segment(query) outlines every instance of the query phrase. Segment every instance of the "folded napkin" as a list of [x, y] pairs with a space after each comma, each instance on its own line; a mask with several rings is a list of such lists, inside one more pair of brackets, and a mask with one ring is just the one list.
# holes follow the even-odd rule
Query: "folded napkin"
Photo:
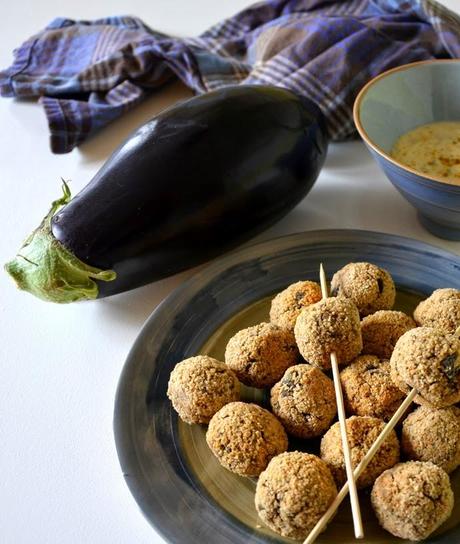
[[91, 21], [76, 21], [59, 18], [15, 50], [13, 65], [0, 73], [0, 94], [9, 97], [40, 97], [49, 123], [52, 152], [67, 153], [96, 131], [121, 115], [170, 79], [177, 77], [199, 94], [233, 84], [267, 84], [285, 87], [316, 102], [325, 114], [331, 139], [337, 141], [353, 135], [352, 104], [359, 89], [370, 79], [387, 69], [410, 62], [435, 58], [460, 57], [460, 17], [432, 0], [272, 0], [259, 3], [216, 25], [197, 38], [176, 38], [154, 31], [135, 17], [112, 17]]

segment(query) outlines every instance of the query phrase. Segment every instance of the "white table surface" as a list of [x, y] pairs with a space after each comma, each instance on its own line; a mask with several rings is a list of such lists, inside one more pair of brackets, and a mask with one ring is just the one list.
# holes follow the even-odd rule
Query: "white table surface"
[[[0, 272], [0, 325], [1, 351], [0, 380], [0, 542], [7, 544], [92, 544], [159, 543], [163, 542], [142, 516], [124, 481], [118, 462], [112, 432], [113, 403], [118, 379], [127, 353], [144, 321], [162, 299], [193, 273], [189, 271], [122, 295], [100, 301], [62, 306], [43, 302], [17, 290], [5, 273]], [[4, 262], [14, 255], [24, 237], [37, 226], [52, 200], [60, 194], [60, 178], [70, 179], [74, 193], [87, 183], [110, 153], [131, 130], [169, 103], [191, 93], [178, 84], [143, 104], [70, 154], [54, 155], [49, 151], [47, 127], [42, 109], [35, 103], [0, 99], [0, 262]], [[460, 254], [460, 243], [442, 241], [428, 234], [418, 223], [414, 211], [379, 170], [362, 143], [352, 142], [331, 146], [325, 167], [309, 196], [285, 218], [260, 236], [260, 240], [297, 231], [330, 228], [357, 228], [400, 234], [432, 243]], [[132, 0], [128, 3], [117, 0], [82, 0], [75, 2], [22, 0], [3, 5], [0, 26], [0, 67], [10, 66], [12, 49], [56, 16], [88, 19], [114, 14], [132, 13], [159, 30], [183, 35], [199, 33], [215, 22], [249, 4], [246, 0]], [[460, 0], [448, 0], [445, 4], [460, 11]]]

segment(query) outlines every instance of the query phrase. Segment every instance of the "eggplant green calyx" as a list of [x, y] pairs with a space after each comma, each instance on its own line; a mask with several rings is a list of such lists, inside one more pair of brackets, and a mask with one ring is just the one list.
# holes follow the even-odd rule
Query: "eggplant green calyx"
[[15, 258], [5, 265], [6, 270], [14, 280], [19, 288], [28, 292], [44, 300], [59, 303], [67, 303], [82, 300], [95, 299], [98, 295], [98, 284], [93, 280], [112, 281], [117, 277], [114, 270], [102, 270], [88, 265], [80, 260], [63, 246], [53, 235], [51, 229], [51, 220], [58, 209], [68, 203], [71, 198], [71, 192], [66, 182], [63, 179], [63, 196], [59, 199], [52, 202], [51, 209], [40, 225], [26, 240]]

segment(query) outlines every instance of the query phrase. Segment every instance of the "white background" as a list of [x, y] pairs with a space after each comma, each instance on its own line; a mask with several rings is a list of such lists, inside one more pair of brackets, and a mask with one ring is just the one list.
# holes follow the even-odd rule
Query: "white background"
[[[190, 275], [190, 271], [135, 291], [100, 301], [63, 306], [43, 302], [17, 290], [2, 270], [0, 276], [0, 542], [10, 544], [162, 543], [140, 513], [124, 482], [116, 454], [112, 431], [112, 419], [115, 390], [126, 355], [143, 322], [161, 300]], [[24, 237], [39, 224], [49, 205], [60, 194], [60, 178], [70, 179], [74, 194], [87, 183], [110, 153], [131, 130], [168, 104], [190, 94], [178, 83], [165, 92], [149, 100], [69, 155], [51, 155], [48, 144], [48, 132], [43, 110], [35, 103], [0, 98], [0, 263], [4, 262], [14, 255]], [[325, 167], [309, 196], [282, 221], [258, 238], [264, 239], [296, 231], [330, 228], [361, 228], [405, 235], [430, 242], [460, 254], [460, 243], [442, 241], [426, 233], [418, 223], [414, 211], [384, 177], [360, 141], [331, 146]], [[81, 0], [77, 2], [16, 0], [2, 4], [0, 26], [0, 68], [10, 66], [13, 49], [57, 16], [88, 19], [117, 14], [137, 15], [154, 28], [174, 34], [193, 35], [249, 4], [244, 0], [132, 0], [128, 3], [117, 0]], [[445, 4], [460, 12], [460, 0], [448, 0]]]

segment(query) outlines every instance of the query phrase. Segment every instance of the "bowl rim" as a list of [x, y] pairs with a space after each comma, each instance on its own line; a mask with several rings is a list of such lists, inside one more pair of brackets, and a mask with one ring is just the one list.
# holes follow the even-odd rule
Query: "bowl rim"
[[433, 59], [414, 62], [395, 67], [383, 72], [372, 79], [361, 88], [354, 102], [353, 109], [353, 116], [354, 122], [359, 134], [366, 144], [377, 153], [394, 165], [410, 173], [426, 180], [447, 186], [460, 188], [459, 184], [455, 182], [443, 179], [439, 177], [425, 174], [411, 167], [405, 165], [388, 154], [379, 146], [371, 140], [361, 122], [360, 115], [360, 110], [361, 104], [365, 96], [371, 87], [380, 80], [396, 72], [408, 70], [415, 68], [421, 65], [436, 64], [446, 64], [451, 63], [460, 64], [460, 59]]

